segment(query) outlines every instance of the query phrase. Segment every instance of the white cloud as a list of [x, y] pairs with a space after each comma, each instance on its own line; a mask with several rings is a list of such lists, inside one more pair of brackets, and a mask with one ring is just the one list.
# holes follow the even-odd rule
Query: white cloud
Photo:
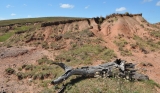
[[28, 6], [25, 4], [23, 4], [23, 6]]
[[151, 2], [153, 0], [143, 0], [143, 2]]
[[155, 4], [158, 6], [160, 6], [160, 1], [159, 1]]
[[8, 4], [6, 7], [6, 8], [10, 8], [12, 6]]
[[63, 8], [74, 8], [74, 5], [66, 4], [60, 4], [60, 7]]
[[8, 8], [15, 7], [9, 4], [5, 6], [7, 7], [5, 8]]
[[13, 13], [12, 12], [11, 16], [15, 16], [17, 14]]
[[33, 16], [29, 15], [27, 17], [29, 18]]
[[88, 9], [90, 5], [89, 5], [84, 8], [87, 9]]
[[116, 11], [117, 12], [121, 12], [126, 10], [126, 8], [124, 7], [119, 7], [121, 8], [117, 8]]

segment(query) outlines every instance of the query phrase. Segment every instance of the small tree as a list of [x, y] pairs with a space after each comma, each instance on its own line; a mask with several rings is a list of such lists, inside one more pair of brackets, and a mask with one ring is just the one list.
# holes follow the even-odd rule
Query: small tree
[[129, 16], [129, 12], [125, 12], [125, 15]]
[[99, 24], [101, 24], [103, 22], [104, 18], [105, 17], [100, 16], [99, 20]]

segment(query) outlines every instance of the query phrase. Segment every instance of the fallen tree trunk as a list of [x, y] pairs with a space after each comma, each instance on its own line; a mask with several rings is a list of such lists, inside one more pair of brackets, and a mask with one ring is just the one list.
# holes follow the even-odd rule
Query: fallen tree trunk
[[61, 76], [51, 82], [53, 84], [57, 84], [62, 82], [68, 78], [73, 75], [78, 75], [94, 77], [100, 76], [105, 77], [118, 77], [125, 78], [129, 80], [148, 80], [149, 78], [148, 76], [138, 73], [136, 69], [135, 71], [135, 65], [131, 63], [126, 63], [126, 61], [119, 59], [117, 59], [117, 60], [96, 66], [88, 66], [74, 69], [71, 67], [69, 67], [62, 63], [56, 63], [56, 62], [52, 64], [60, 65], [58, 66], [62, 67], [65, 71], [65, 73]]

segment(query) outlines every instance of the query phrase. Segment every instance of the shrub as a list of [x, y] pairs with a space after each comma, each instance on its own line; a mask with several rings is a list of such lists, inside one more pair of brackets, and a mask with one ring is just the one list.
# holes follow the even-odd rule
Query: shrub
[[6, 70], [5, 68], [5, 72], [9, 75], [16, 73], [15, 72], [15, 70], [11, 68], [7, 68]]
[[129, 16], [130, 15], [129, 12], [125, 12], [125, 15]]
[[48, 56], [45, 56], [40, 59], [38, 60], [37, 61], [39, 65], [43, 65], [44, 63], [51, 64], [52, 64], [52, 60], [50, 60], [46, 57]]
[[58, 50], [62, 47], [58, 44], [53, 42], [50, 44], [50, 48], [55, 49], [53, 50]]
[[48, 49], [49, 47], [48, 43], [45, 41], [42, 43], [42, 48]]
[[144, 28], [144, 25], [143, 24], [139, 25]]
[[101, 16], [100, 17], [98, 21], [99, 21], [99, 24], [101, 24], [105, 18]]
[[24, 69], [27, 65], [25, 63], [23, 66], [22, 64], [22, 69]]
[[64, 33], [62, 37], [65, 39], [68, 39], [74, 37], [70, 31], [68, 31]]
[[20, 67], [19, 66], [18, 71], [22, 71], [22, 68]]
[[16, 74], [19, 80], [21, 80], [26, 77], [24, 73], [23, 72], [19, 72]]
[[79, 33], [80, 37], [93, 37], [94, 35], [94, 33], [87, 29], [85, 30], [84, 30]]
[[45, 77], [43, 73], [41, 72], [40, 71], [37, 75], [37, 78], [41, 80], [43, 80]]
[[41, 64], [42, 66], [43, 62], [44, 64], [47, 59], [47, 57], [45, 56], [43, 57], [37, 61], [40, 66]]
[[25, 70], [33, 70], [33, 65], [26, 65], [25, 68]]

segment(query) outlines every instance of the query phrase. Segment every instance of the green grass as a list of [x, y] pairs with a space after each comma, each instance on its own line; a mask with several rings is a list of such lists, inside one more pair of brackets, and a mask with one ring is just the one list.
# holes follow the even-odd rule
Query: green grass
[[[156, 84], [152, 84], [152, 80], [147, 81], [143, 82], [130, 82], [122, 79], [114, 78], [87, 78], [76, 80], [76, 77], [70, 77], [73, 79], [67, 80], [64, 84], [68, 83], [67, 84], [66, 89], [65, 88], [64, 93], [156, 93], [156, 88], [155, 90]], [[60, 85], [55, 85], [54, 87], [50, 88], [44, 88], [42, 93], [44, 93], [44, 91], [47, 91], [49, 93], [55, 92], [55, 93], [59, 91], [61, 89], [62, 85], [63, 84], [58, 84]]]
[[139, 48], [140, 50], [148, 52], [151, 51], [159, 50], [160, 47], [159, 42], [154, 42], [154, 41], [150, 39], [151, 40], [145, 40], [138, 36], [134, 36], [134, 38], [133, 38], [136, 42], [136, 44]]
[[48, 64], [52, 64], [52, 60], [50, 60], [46, 57], [48, 56], [45, 56], [40, 59], [38, 60], [37, 61], [39, 65]]
[[31, 26], [20, 26], [22, 27], [18, 27], [14, 29], [14, 30], [16, 34], [24, 33], [26, 31], [30, 30], [30, 29], [35, 27]]
[[0, 21], [0, 26], [4, 26], [12, 24], [21, 24], [30, 23], [41, 22], [45, 22], [58, 21], [66, 20], [73, 19], [85, 19], [83, 18], [69, 17], [42, 17], [38, 18], [29, 18], [19, 19], [5, 20]]
[[56, 60], [61, 61], [63, 61], [71, 63], [71, 65], [73, 64], [77, 65], [78, 64], [92, 64], [93, 61], [98, 60], [104, 60], [108, 62], [111, 59], [117, 56], [114, 53], [114, 51], [107, 48], [103, 47], [99, 45], [91, 45], [85, 44], [87, 45], [80, 46], [76, 46], [72, 49], [68, 51], [64, 51], [59, 55], [56, 57]]
[[22, 70], [18, 70], [18, 72], [16, 74], [17, 78], [20, 80], [27, 78], [32, 78], [34, 80], [44, 80], [49, 78], [50, 79], [54, 78], [52, 77], [57, 77], [57, 75], [62, 74], [58, 72], [62, 72], [62, 69], [61, 68], [56, 66], [57, 65], [52, 65], [52, 63], [53, 61], [48, 59], [45, 55], [44, 57], [38, 60], [37, 61], [38, 65], [34, 65], [30, 64], [32, 65], [26, 64], [22, 65], [22, 67], [17, 68]]
[[129, 43], [124, 39], [120, 38], [120, 39], [114, 41], [114, 42], [119, 48], [120, 52], [122, 56], [132, 56], [132, 52], [130, 50], [126, 49], [125, 50], [125, 46]]
[[[23, 70], [17, 72], [17, 74], [16, 75], [19, 80], [22, 80], [28, 78], [32, 78], [32, 81], [28, 84], [32, 85], [33, 82], [37, 87], [38, 85], [41, 90], [42, 88], [41, 93], [55, 93], [57, 92], [62, 88], [63, 84], [67, 84], [66, 88], [64, 92], [67, 93], [156, 93], [155, 87], [160, 88], [160, 85], [156, 83], [152, 80], [140, 82], [130, 82], [126, 80], [119, 78], [100, 78], [102, 77], [96, 78], [85, 78], [77, 79], [80, 78], [76, 76], [72, 76], [66, 80], [64, 82], [57, 85], [52, 86], [52, 87], [49, 85], [53, 78], [54, 80], [65, 72], [59, 66], [52, 64], [52, 61], [50, 60], [45, 56], [44, 57], [38, 60], [37, 59], [38, 65], [24, 65], [20, 68]], [[15, 71], [14, 69], [10, 68], [9, 67], [6, 71], [12, 72]], [[96, 52], [97, 50], [93, 51]], [[88, 49], [87, 49], [85, 50], [90, 50]]]
[[122, 56], [132, 56], [132, 52], [130, 50], [126, 49], [127, 50], [122, 50], [121, 53]]
[[6, 33], [1, 36], [0, 37], [0, 42], [3, 42], [10, 38], [14, 33], [15, 32], [8, 32]]
[[156, 37], [160, 38], [160, 30], [158, 31], [154, 31], [150, 32], [150, 35]]
[[[10, 38], [12, 35], [16, 34], [20, 34], [30, 30], [34, 28], [33, 26], [23, 26], [19, 27], [15, 28], [15, 29], [3, 34], [4, 35], [0, 36], [0, 42], [3, 42]], [[19, 38], [21, 37], [16, 37]], [[18, 41], [19, 41], [19, 40], [18, 39]]]
[[140, 82], [128, 82], [124, 80], [120, 79], [119, 80], [112, 78], [114, 79], [104, 78], [91, 78], [89, 79], [79, 81], [81, 82], [75, 83], [73, 86], [72, 84], [67, 86], [66, 90], [65, 91], [65, 92], [70, 93], [155, 93], [156, 91], [152, 85], [146, 83]]
[[147, 80], [149, 81], [144, 81], [144, 83], [148, 83], [146, 84], [153, 86], [151, 87], [157, 86], [155, 87], [160, 88], [160, 84], [159, 84], [152, 80]]
[[125, 47], [126, 43], [127, 44], [129, 43], [124, 39], [120, 39], [116, 41], [114, 41], [114, 42], [117, 46], [121, 48]]

